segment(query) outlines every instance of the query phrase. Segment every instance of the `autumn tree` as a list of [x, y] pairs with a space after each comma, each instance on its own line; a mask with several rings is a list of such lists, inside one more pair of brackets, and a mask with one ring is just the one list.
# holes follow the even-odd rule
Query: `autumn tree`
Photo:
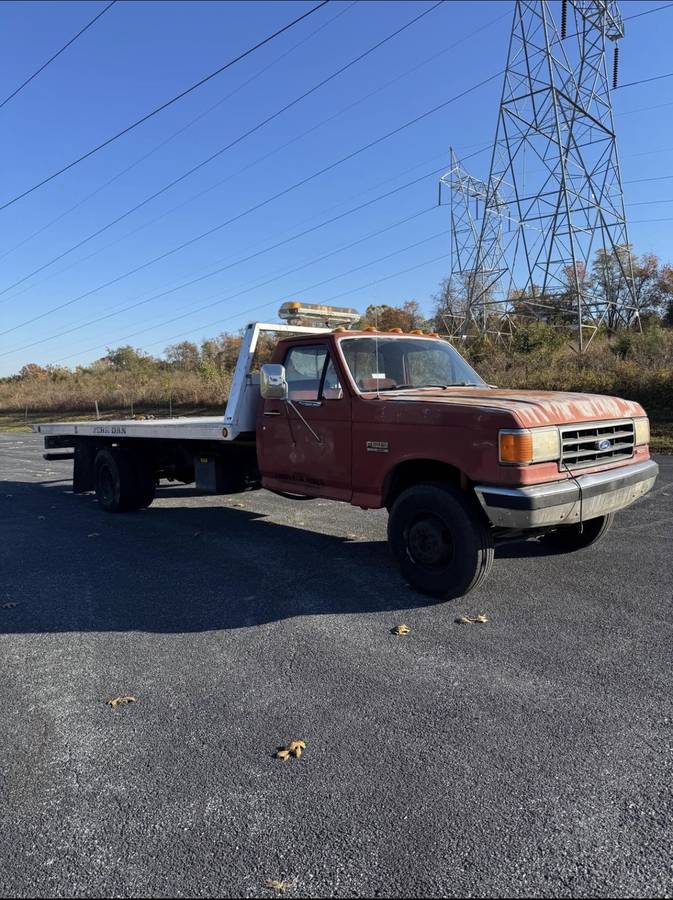
[[18, 378], [22, 380], [42, 380], [46, 378], [48, 374], [45, 368], [34, 363], [28, 363], [21, 368], [18, 374]]
[[106, 357], [103, 358], [103, 362], [107, 363], [108, 367], [118, 371], [137, 372], [152, 366], [156, 362], [152, 357], [140, 350], [136, 349], [129, 345], [126, 345], [115, 349], [107, 348]]
[[171, 345], [165, 349], [165, 355], [168, 362], [173, 366], [187, 370], [195, 370], [198, 366], [201, 360], [199, 349], [195, 344], [189, 341], [184, 341], [177, 344]]
[[234, 371], [242, 340], [242, 336], [224, 333], [213, 339], [204, 340], [201, 345], [202, 364], [214, 366], [220, 371]]
[[392, 328], [400, 328], [406, 332], [417, 329], [427, 328], [429, 324], [422, 312], [419, 303], [414, 300], [404, 302], [401, 306], [393, 306], [385, 304], [368, 306], [358, 324], [360, 328], [371, 326], [377, 327], [380, 331], [386, 331]]

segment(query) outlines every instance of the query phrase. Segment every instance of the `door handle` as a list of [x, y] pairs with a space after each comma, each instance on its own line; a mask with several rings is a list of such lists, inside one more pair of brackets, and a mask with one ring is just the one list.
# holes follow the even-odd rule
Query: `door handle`
[[280, 411], [272, 410], [268, 411], [264, 411], [263, 415], [266, 416], [277, 416], [281, 415]]

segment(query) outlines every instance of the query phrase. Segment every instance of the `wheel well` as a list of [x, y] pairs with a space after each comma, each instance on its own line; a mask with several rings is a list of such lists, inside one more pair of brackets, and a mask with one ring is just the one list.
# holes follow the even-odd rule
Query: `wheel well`
[[442, 482], [466, 489], [469, 483], [467, 478], [461, 470], [449, 464], [430, 459], [415, 459], [399, 463], [388, 476], [384, 485], [384, 498], [385, 506], [389, 509], [402, 492], [415, 484], [430, 482]]

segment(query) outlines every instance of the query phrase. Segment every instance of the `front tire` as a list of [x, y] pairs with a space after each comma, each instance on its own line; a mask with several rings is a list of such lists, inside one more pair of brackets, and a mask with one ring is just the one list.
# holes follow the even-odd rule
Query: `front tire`
[[487, 575], [493, 565], [494, 547], [490, 529], [474, 499], [463, 491], [442, 483], [425, 483], [408, 488], [395, 501], [390, 512], [388, 524], [388, 538], [390, 546], [404, 576], [411, 586], [422, 593], [447, 599], [461, 596], [476, 588]]
[[611, 527], [614, 519], [614, 512], [606, 515], [591, 519], [585, 522], [580, 526], [579, 524], [565, 525], [547, 533], [541, 539], [542, 543], [560, 552], [572, 552], [592, 546], [604, 538]]

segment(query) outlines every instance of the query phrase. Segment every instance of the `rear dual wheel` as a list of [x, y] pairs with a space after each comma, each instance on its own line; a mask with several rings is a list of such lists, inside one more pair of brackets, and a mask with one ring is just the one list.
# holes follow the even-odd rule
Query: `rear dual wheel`
[[491, 569], [494, 558], [494, 546], [489, 525], [473, 497], [460, 489], [441, 483], [425, 483], [408, 488], [395, 501], [390, 511], [388, 526], [389, 544], [404, 576], [412, 587], [423, 593], [447, 599], [467, 594], [481, 583]]
[[103, 509], [109, 512], [126, 512], [148, 507], [154, 501], [156, 482], [153, 468], [146, 460], [124, 448], [118, 447], [100, 449], [95, 457], [94, 468], [95, 495]]

